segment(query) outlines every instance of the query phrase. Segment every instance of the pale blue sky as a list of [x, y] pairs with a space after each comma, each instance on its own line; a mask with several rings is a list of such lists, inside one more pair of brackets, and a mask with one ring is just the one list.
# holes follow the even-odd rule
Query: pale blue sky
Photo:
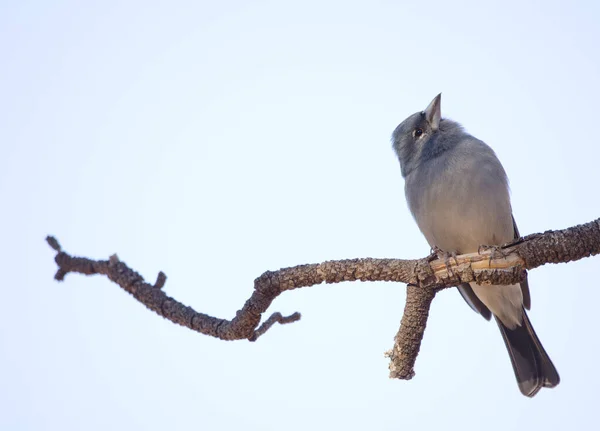
[[453, 289], [436, 297], [413, 381], [390, 381], [383, 352], [391, 348], [404, 305], [405, 285], [379, 283], [318, 286], [287, 293], [274, 302], [273, 311], [303, 312], [300, 323], [274, 328], [256, 343], [220, 341], [180, 328], [150, 312], [105, 278], [70, 275], [62, 285], [53, 281], [55, 256], [43, 240], [48, 233], [56, 236], [68, 252], [103, 259], [114, 253], [151, 281], [161, 269], [168, 275], [166, 292], [202, 312], [230, 319], [251, 293], [253, 280], [265, 270], [332, 259], [362, 257], [421, 258], [429, 249], [405, 206], [402, 177], [388, 138], [397, 124], [443, 91], [442, 112], [494, 147], [510, 176], [514, 213], [523, 234], [570, 226], [599, 217], [597, 132], [600, 60], [599, 2], [311, 2], [73, 2], [0, 1], [0, 139], [3, 168], [0, 172], [2, 296], [0, 319], [0, 430], [208, 429], [288, 430], [511, 429], [589, 429], [597, 421], [598, 355], [596, 270], [599, 258], [537, 269], [530, 274], [533, 302], [530, 318], [562, 377], [561, 385], [530, 400], [520, 394], [498, 329], [472, 312]]

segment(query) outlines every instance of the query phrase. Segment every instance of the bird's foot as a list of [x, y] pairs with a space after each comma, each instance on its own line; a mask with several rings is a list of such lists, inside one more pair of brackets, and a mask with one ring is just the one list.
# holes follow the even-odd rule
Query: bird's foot
[[447, 271], [450, 276], [455, 276], [451, 269], [451, 265], [450, 258], [454, 259], [455, 262], [458, 266], [457, 255], [456, 251], [447, 252], [435, 246], [431, 249], [432, 251], [430, 257], [434, 257], [432, 260], [438, 259], [443, 260]]
[[483, 252], [490, 251], [490, 255], [491, 259], [502, 258], [506, 258], [507, 254], [503, 250], [502, 246], [498, 245], [480, 245], [478, 248], [478, 254], [481, 254], [483, 250]]

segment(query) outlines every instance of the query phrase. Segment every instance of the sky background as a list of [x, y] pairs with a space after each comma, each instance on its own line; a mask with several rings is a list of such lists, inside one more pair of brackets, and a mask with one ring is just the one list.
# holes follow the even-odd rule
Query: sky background
[[275, 327], [256, 343], [219, 341], [182, 328], [153, 314], [106, 278], [68, 275], [64, 283], [54, 282], [54, 254], [43, 239], [54, 234], [67, 252], [103, 260], [113, 253], [152, 282], [160, 269], [168, 275], [165, 292], [198, 311], [231, 319], [251, 293], [254, 279], [266, 270], [333, 259], [364, 257], [419, 258], [430, 251], [406, 207], [400, 170], [388, 139], [397, 124], [442, 92], [442, 115], [456, 120], [495, 149], [511, 180], [513, 209], [522, 234], [567, 227], [600, 217], [598, 191], [600, 68], [600, 2], [482, 2], [322, 1], [280, 2], [0, 1], [0, 212], [2, 296], [0, 319], [0, 430], [206, 429], [210, 430], [401, 429], [588, 429], [597, 423], [600, 339], [597, 335], [598, 258], [540, 268], [531, 272], [532, 322], [561, 375], [562, 384], [529, 400], [520, 394], [498, 327], [472, 312], [455, 290], [445, 290], [435, 298], [413, 381], [390, 380], [384, 352], [392, 347], [404, 307], [405, 285], [386, 283], [322, 285], [284, 293], [269, 311], [302, 312], [301, 322]]

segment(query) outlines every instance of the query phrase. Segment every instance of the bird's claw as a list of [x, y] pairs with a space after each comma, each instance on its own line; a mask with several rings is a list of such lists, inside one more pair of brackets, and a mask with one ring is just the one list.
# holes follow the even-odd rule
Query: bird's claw
[[478, 248], [478, 254], [481, 254], [482, 248], [484, 252], [489, 250], [490, 252], [490, 258], [492, 259], [496, 259], [498, 255], [502, 258], [506, 258], [507, 254], [503, 251], [502, 246], [496, 245], [480, 245]]
[[451, 268], [451, 264], [450, 260], [452, 257], [457, 265], [458, 265], [457, 255], [456, 251], [447, 252], [442, 250], [436, 246], [431, 248], [432, 252], [431, 257], [435, 256], [436, 260], [437, 259], [443, 260], [447, 271], [450, 276], [455, 276]]

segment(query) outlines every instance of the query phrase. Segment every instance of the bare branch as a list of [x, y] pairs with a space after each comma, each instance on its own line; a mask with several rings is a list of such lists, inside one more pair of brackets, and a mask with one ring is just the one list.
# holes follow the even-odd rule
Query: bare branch
[[431, 289], [422, 289], [417, 286], [412, 285], [408, 285], [406, 302], [400, 328], [395, 338], [394, 348], [387, 355], [391, 361], [389, 366], [390, 372], [390, 378], [397, 378], [407, 380], [411, 379], [415, 374], [413, 367], [420, 349], [421, 342], [423, 337], [431, 304], [435, 295], [435, 291]]
[[412, 260], [363, 258], [304, 265], [264, 273], [254, 281], [254, 292], [231, 321], [200, 313], [168, 296], [163, 289], [167, 277], [160, 271], [154, 286], [146, 282], [142, 277], [114, 255], [108, 260], [94, 260], [72, 256], [64, 252], [56, 239], [50, 236], [45, 239], [57, 253], [55, 260], [58, 266], [55, 279], [60, 281], [70, 272], [89, 275], [102, 274], [131, 294], [149, 309], [169, 320], [203, 334], [226, 340], [247, 339], [253, 341], [262, 335], [276, 323], [290, 323], [300, 319], [299, 312], [286, 317], [276, 312], [259, 326], [262, 315], [269, 307], [274, 299], [284, 291], [324, 283], [337, 283], [345, 281], [394, 281], [408, 284], [405, 310], [393, 349], [387, 354], [391, 358], [390, 377], [408, 379], [414, 376], [413, 368], [426, 325], [430, 305], [437, 291], [466, 282], [474, 281], [481, 285], [497, 284], [506, 285], [522, 281], [526, 271], [545, 264], [574, 261], [600, 253], [600, 218], [588, 223], [562, 230], [531, 235], [501, 247], [488, 247], [478, 253], [461, 255], [446, 262], [433, 255], [422, 259]]

